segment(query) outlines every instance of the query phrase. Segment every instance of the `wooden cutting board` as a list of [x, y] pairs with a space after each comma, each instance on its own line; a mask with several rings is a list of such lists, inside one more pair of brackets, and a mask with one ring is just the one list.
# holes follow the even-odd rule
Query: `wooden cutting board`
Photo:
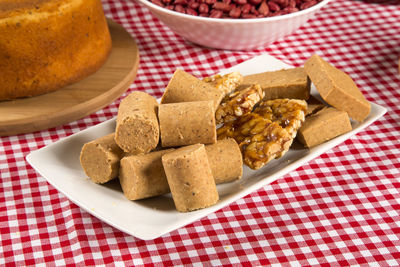
[[123, 27], [113, 21], [108, 20], [109, 27], [112, 40], [112, 49], [108, 59], [102, 67], [97, 72], [78, 82], [63, 88], [57, 91], [39, 96], [8, 101], [0, 101], [0, 136], [6, 136], [32, 132], [49, 128], [65, 124], [88, 115], [108, 105], [116, 99], [127, 90], [136, 76], [139, 63], [139, 50], [135, 41]]

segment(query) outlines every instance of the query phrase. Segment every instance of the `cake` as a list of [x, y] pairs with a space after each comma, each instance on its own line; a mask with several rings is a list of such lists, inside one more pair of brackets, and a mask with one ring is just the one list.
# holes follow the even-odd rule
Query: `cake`
[[111, 50], [111, 38], [100, 0], [1, 0], [0, 5], [0, 100], [4, 100], [34, 96], [57, 90], [67, 85], [78, 81], [97, 71], [102, 66]]

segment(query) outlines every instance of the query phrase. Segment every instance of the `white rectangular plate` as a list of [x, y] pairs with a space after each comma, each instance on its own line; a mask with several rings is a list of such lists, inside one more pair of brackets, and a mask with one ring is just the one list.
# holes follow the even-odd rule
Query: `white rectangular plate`
[[[280, 159], [271, 162], [266, 166], [254, 172], [245, 166], [243, 178], [239, 181], [217, 186], [221, 198], [217, 204], [209, 208], [187, 213], [180, 213], [176, 211], [171, 196], [167, 195], [139, 201], [129, 201], [124, 196], [117, 180], [104, 185], [95, 184], [86, 177], [79, 163], [79, 154], [83, 144], [110, 133], [114, 131], [115, 119], [109, 120], [70, 136], [31, 153], [27, 156], [27, 160], [47, 181], [80, 207], [98, 218], [122, 231], [141, 239], [150, 240], [186, 225], [222, 208], [252, 192], [272, 182], [339, 144], [359, 132], [385, 114], [386, 109], [378, 105], [371, 103], [371, 112], [367, 119], [361, 123], [352, 122], [352, 131], [311, 149], [304, 149], [301, 145], [294, 143], [290, 150]], [[220, 74], [239, 71], [244, 75], [292, 67], [268, 55], [261, 55], [224, 71]], [[317, 95], [316, 88], [312, 88], [311, 94]]]

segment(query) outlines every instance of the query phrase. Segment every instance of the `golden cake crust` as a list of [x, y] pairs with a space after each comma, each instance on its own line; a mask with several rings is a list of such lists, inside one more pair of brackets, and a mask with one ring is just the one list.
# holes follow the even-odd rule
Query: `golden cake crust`
[[0, 38], [0, 100], [12, 99], [33, 96], [53, 91], [84, 78], [98, 70], [106, 60], [111, 48], [111, 38], [100, 0], [6, 0], [0, 2], [0, 35], [8, 38]]

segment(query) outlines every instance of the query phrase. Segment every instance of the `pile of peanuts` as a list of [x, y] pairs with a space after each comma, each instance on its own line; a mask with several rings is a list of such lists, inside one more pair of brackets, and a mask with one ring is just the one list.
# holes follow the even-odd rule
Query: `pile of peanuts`
[[162, 7], [178, 12], [190, 15], [214, 18], [241, 18], [245, 19], [256, 18], [270, 17], [287, 14], [306, 9], [322, 1], [323, 0], [149, 0], [153, 3]]

